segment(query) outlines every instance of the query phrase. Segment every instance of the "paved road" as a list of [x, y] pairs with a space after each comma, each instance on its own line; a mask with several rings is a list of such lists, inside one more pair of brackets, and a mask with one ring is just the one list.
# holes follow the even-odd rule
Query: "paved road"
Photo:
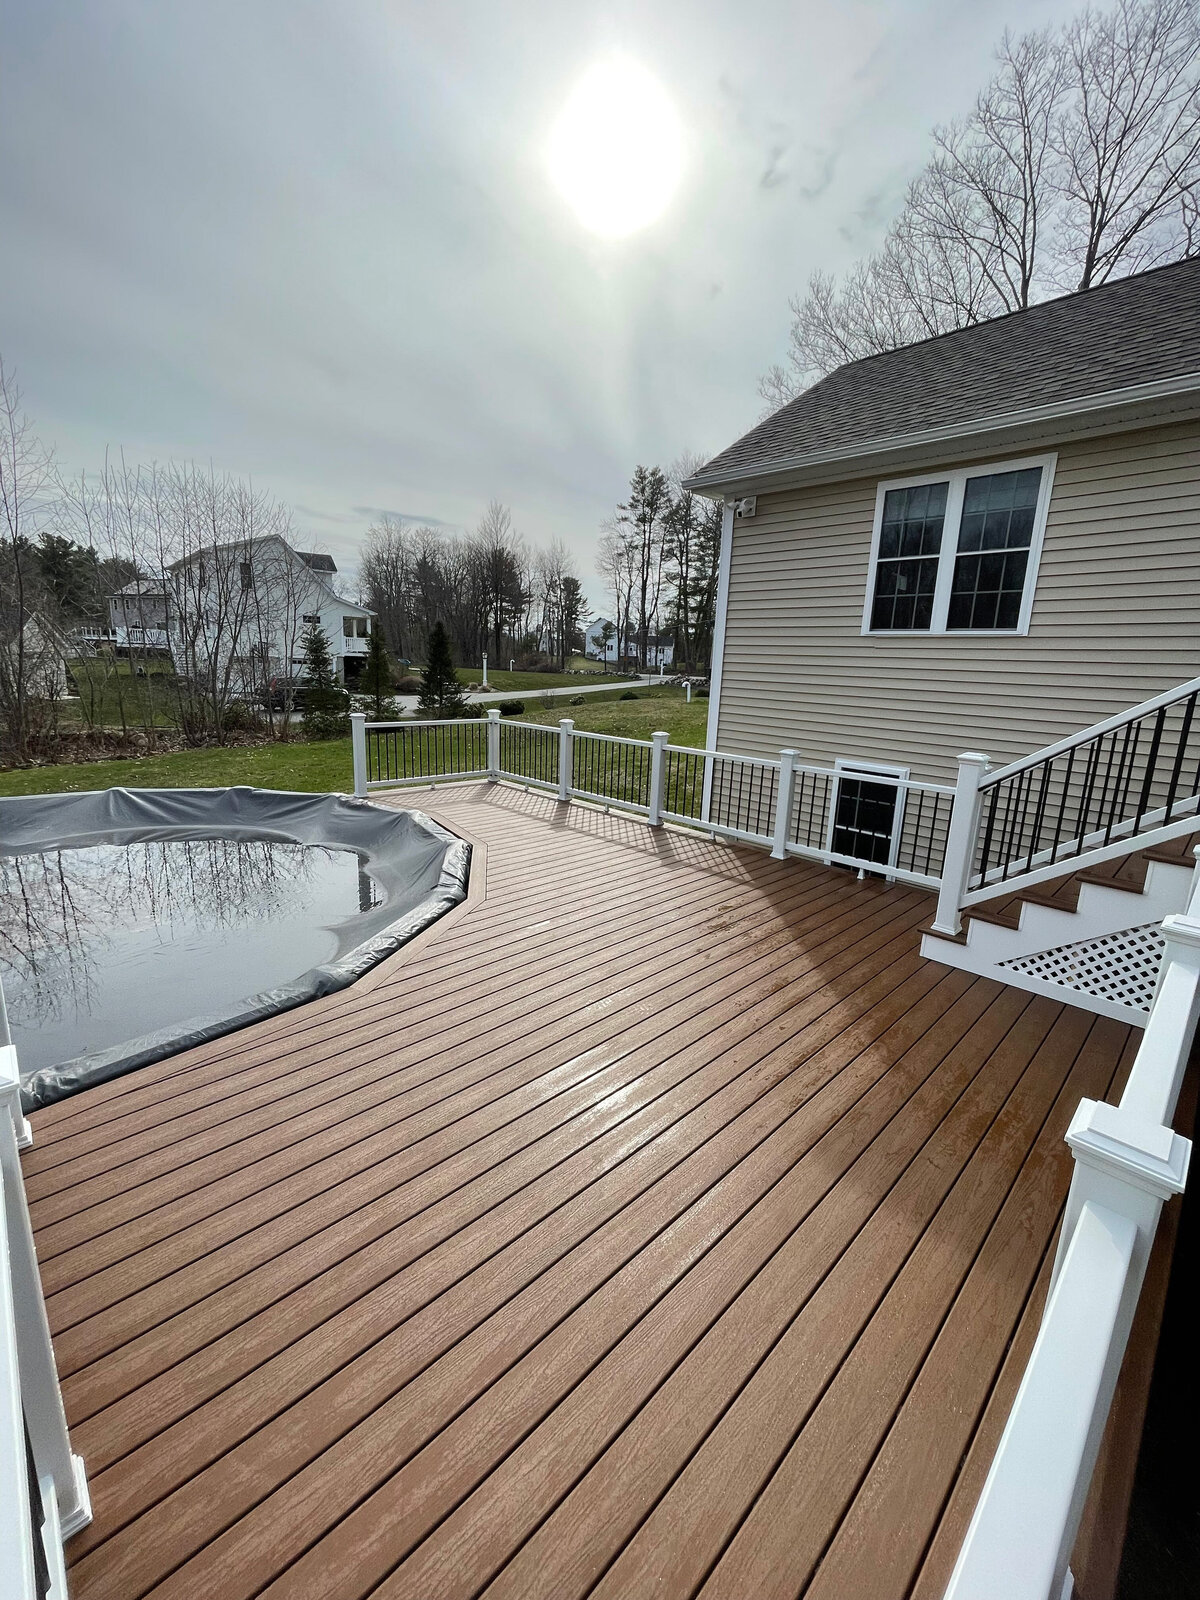
[[[636, 679], [612, 680], [586, 684], [531, 690], [507, 690], [488, 693], [469, 694], [468, 699], [474, 705], [494, 705], [506, 700], [517, 699], [527, 702], [540, 699], [568, 697], [578, 693], [585, 695], [620, 689], [650, 686], [661, 681], [657, 675], [648, 675]], [[418, 704], [418, 695], [399, 695], [394, 698], [403, 715], [415, 712]]]

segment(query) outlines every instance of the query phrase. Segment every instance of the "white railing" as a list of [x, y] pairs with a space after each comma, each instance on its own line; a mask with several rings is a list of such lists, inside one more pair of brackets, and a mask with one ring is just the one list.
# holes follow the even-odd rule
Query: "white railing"
[[1183, 836], [1200, 828], [1200, 681], [1198, 677], [993, 772], [984, 756], [973, 752], [960, 757], [958, 824], [948, 853], [943, 892], [934, 926], [938, 932], [957, 934], [963, 910], [1003, 895], [1020, 892], [1058, 876]]
[[19, 1151], [33, 1139], [21, 1109], [16, 1052], [10, 1038], [0, 989], [0, 1372], [0, 1594], [7, 1600], [64, 1600], [67, 1590], [62, 1542], [92, 1519], [83, 1461], [71, 1451], [20, 1165]]
[[1166, 944], [1157, 992], [1141, 1044], [1119, 1105], [1081, 1100], [1066, 1137], [1076, 1162], [1048, 1298], [1036, 1342], [947, 1589], [946, 1600], [1056, 1600], [1072, 1592], [1069, 1563], [1164, 1201], [1184, 1190], [1192, 1145], [1170, 1126], [1200, 1016], [1200, 891], [1194, 878], [1187, 913], [1164, 921]]
[[[882, 873], [886, 877], [928, 888], [939, 887], [956, 790], [873, 770], [828, 768], [799, 762], [794, 751], [784, 749], [776, 759], [673, 745], [664, 731], [642, 740], [576, 730], [570, 718], [555, 726], [502, 719], [498, 709], [490, 708], [486, 720], [369, 723], [362, 713], [351, 716], [355, 795], [364, 796], [378, 788], [476, 778], [505, 779], [556, 794], [559, 800], [581, 799], [643, 815], [653, 827], [665, 822], [700, 828], [717, 836], [769, 847], [776, 859], [792, 856]], [[889, 827], [872, 838], [869, 828], [855, 826], [839, 813], [849, 783], [890, 791]]]

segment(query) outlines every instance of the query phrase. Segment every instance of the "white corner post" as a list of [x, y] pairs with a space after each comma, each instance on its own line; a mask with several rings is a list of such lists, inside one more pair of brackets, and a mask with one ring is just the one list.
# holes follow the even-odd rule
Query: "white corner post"
[[[8, 1045], [0, 1055], [0, 1178], [3, 1182], [0, 1209], [0, 1251], [5, 1257], [2, 1288], [7, 1291], [8, 1305], [0, 1309], [0, 1320], [10, 1319], [11, 1340], [7, 1360], [15, 1353], [15, 1375], [19, 1381], [18, 1431], [22, 1411], [37, 1476], [44, 1486], [52, 1485], [60, 1537], [64, 1540], [90, 1522], [92, 1514], [83, 1462], [71, 1449], [27, 1204], [17, 1142], [17, 1130], [25, 1123], [19, 1107], [19, 1082], [15, 1049]], [[0, 1328], [0, 1341], [7, 1341], [7, 1331]], [[8, 1418], [0, 1418], [0, 1427], [7, 1429]]]
[[1066, 1136], [1075, 1164], [1041, 1328], [947, 1589], [946, 1600], [989, 1600], [997, 1594], [1030, 1600], [1070, 1593], [1069, 1566], [1164, 1202], [1185, 1188], [1192, 1144], [1170, 1126], [1200, 1015], [1200, 921], [1193, 915], [1167, 917], [1162, 926], [1166, 942], [1160, 985], [1120, 1104], [1081, 1100]]
[[487, 778], [494, 783], [500, 776], [500, 712], [498, 707], [488, 707], [487, 712]]
[[562, 718], [559, 724], [558, 773], [558, 801], [565, 803], [569, 801], [571, 794], [573, 770], [573, 719]]
[[979, 785], [989, 766], [989, 758], [980, 752], [965, 752], [958, 757], [958, 772], [944, 858], [936, 913], [931, 926], [934, 931], [953, 937], [961, 930], [961, 899], [966, 891], [973, 864], [981, 806]]
[[687, 704], [691, 704], [692, 692], [692, 686], [690, 680], [685, 683], [685, 700]]
[[488, 658], [485, 652], [482, 656], [482, 676], [481, 689], [486, 690], [490, 687], [488, 680]]
[[670, 738], [669, 732], [657, 731], [651, 734], [651, 763], [649, 801], [649, 826], [661, 826], [664, 803], [667, 756], [666, 748]]
[[[735, 501], [728, 497], [724, 502], [723, 509], [713, 633], [711, 651], [709, 701], [705, 742], [706, 752], [714, 752], [717, 748], [730, 578], [735, 511]], [[707, 754], [705, 760], [701, 813], [701, 822], [711, 822], [713, 770], [712, 754]]]
[[796, 751], [792, 749], [781, 750], [773, 843], [771, 853], [773, 859], [786, 860], [794, 792]]
[[353, 768], [353, 792], [356, 797], [363, 797], [367, 796], [368, 771], [366, 733], [366, 715], [362, 713], [350, 713]]

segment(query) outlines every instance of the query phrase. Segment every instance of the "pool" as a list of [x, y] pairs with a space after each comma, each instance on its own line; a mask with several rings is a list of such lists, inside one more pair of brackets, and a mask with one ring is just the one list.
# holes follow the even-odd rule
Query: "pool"
[[417, 811], [400, 812], [340, 797], [232, 790], [112, 791], [0, 800], [0, 972], [28, 1110], [351, 983], [465, 896], [470, 847]]

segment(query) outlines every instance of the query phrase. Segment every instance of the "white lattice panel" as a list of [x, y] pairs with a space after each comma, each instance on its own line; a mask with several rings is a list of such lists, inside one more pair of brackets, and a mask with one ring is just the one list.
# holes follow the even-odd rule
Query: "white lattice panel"
[[1158, 923], [1152, 923], [999, 962], [998, 967], [1027, 975], [1143, 1013], [1149, 1010], [1154, 993], [1165, 943]]

